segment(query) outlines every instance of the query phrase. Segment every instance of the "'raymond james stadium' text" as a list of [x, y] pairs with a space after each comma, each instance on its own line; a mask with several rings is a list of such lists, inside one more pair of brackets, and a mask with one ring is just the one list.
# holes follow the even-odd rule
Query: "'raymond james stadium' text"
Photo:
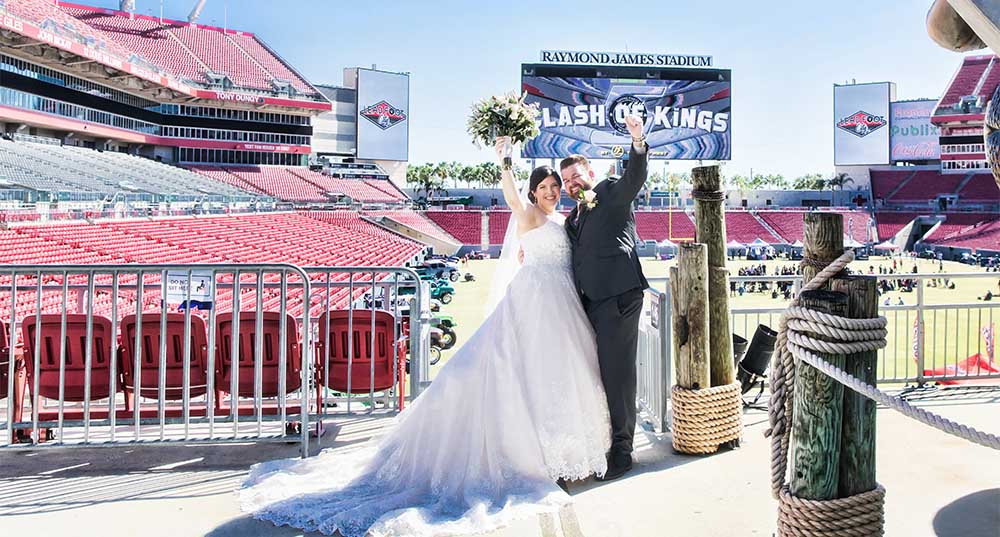
[[556, 51], [544, 50], [539, 54], [542, 62], [587, 64], [591, 65], [654, 66], [697, 67], [712, 67], [714, 57], [705, 55], [661, 54], [639, 53], [604, 52], [570, 51]]

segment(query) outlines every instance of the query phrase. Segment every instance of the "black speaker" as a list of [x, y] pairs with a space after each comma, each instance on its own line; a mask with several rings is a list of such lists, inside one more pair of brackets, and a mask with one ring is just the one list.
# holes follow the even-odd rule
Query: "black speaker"
[[732, 341], [734, 357], [734, 364], [738, 367], [741, 360], [748, 347], [749, 343], [746, 339], [736, 334], [732, 334]]
[[744, 357], [739, 363], [737, 377], [741, 384], [742, 393], [746, 393], [755, 385], [759, 377], [765, 377], [772, 354], [773, 354], [777, 333], [766, 325], [759, 325], [755, 333]]

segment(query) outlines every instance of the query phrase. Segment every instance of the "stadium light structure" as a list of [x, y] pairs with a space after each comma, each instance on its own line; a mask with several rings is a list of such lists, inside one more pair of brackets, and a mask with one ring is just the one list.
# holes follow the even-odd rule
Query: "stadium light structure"
[[188, 23], [196, 23], [205, 5], [207, 0], [198, 0], [198, 1], [190, 13], [188, 17]]

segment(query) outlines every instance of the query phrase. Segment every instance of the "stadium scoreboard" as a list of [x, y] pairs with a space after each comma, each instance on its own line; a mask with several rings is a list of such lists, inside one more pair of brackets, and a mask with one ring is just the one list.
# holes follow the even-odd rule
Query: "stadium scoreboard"
[[729, 160], [731, 156], [731, 71], [723, 69], [683, 68], [647, 66], [523, 64], [521, 68], [522, 89], [527, 95], [527, 103], [538, 103], [540, 135], [524, 144], [522, 151], [523, 158], [560, 158], [570, 154], [581, 154], [589, 158], [618, 159], [625, 155], [631, 142], [624, 120], [628, 114], [635, 113], [643, 117], [650, 158], [676, 160]]

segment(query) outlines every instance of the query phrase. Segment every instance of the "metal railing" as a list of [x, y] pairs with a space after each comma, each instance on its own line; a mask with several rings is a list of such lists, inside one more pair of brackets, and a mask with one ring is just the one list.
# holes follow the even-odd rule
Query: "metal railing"
[[670, 392], [672, 385], [672, 371], [670, 334], [668, 325], [670, 321], [668, 295], [655, 289], [646, 289], [644, 296], [643, 308], [639, 325], [637, 358], [637, 406], [644, 419], [658, 434], [670, 429]]
[[[926, 304], [924, 291], [930, 280], [985, 281], [984, 292], [1000, 277], [997, 273], [944, 273], [877, 275], [879, 281], [894, 285], [911, 279], [915, 304], [893, 305], [880, 304], [879, 310], [888, 320], [888, 346], [878, 352], [877, 379], [878, 383], [911, 383], [921, 386], [929, 382], [950, 383], [972, 381], [1000, 382], [1000, 370], [990, 357], [982, 330], [990, 326], [996, 338], [996, 322], [1000, 321], [1000, 299], [996, 302]], [[643, 314], [640, 322], [637, 361], [637, 405], [647, 423], [658, 433], [670, 428], [672, 375], [672, 327], [669, 278], [650, 278], [651, 289], [646, 290]], [[773, 306], [755, 308], [731, 307], [731, 330], [750, 342], [759, 323], [775, 329], [789, 301], [780, 292]], [[769, 294], [780, 281], [788, 285], [789, 296], [795, 296], [802, 283], [800, 275], [776, 275], [772, 276], [737, 276], [729, 278], [735, 289], [746, 284], [767, 284]]]
[[[875, 275], [880, 283], [884, 282], [899, 290], [899, 284], [909, 281], [914, 304], [886, 305], [880, 302], [879, 312], [888, 319], [888, 346], [879, 351], [877, 378], [878, 383], [913, 383], [921, 385], [931, 382], [949, 382], [979, 380], [1000, 380], [1000, 372], [989, 368], [986, 345], [982, 331], [988, 327], [997, 330], [996, 322], [1000, 322], [1000, 301], [991, 302], [927, 304], [924, 291], [931, 280], [957, 282], [984, 281], [983, 292], [991, 288], [1000, 275], [980, 272], [976, 273], [899, 274]], [[731, 307], [731, 327], [734, 333], [750, 341], [759, 323], [776, 329], [788, 302], [780, 292], [771, 307]], [[794, 296], [801, 285], [801, 275], [775, 275], [771, 276], [734, 276], [729, 279], [734, 288], [749, 284], [759, 287], [762, 283], [767, 285], [766, 293], [771, 293], [779, 281], [790, 285], [790, 296]], [[669, 332], [669, 278], [650, 279], [652, 286], [664, 285], [667, 290], [666, 328]], [[983, 363], [974, 358], [978, 353]]]
[[[342, 350], [346, 352], [346, 383], [343, 387], [343, 396], [330, 398], [336, 404], [345, 403], [347, 414], [353, 413], [353, 404], [361, 387], [353, 385], [356, 345], [367, 343], [369, 349], [376, 349], [376, 311], [384, 311], [392, 314], [392, 378], [401, 378], [402, 357], [409, 351], [410, 396], [416, 398], [429, 384], [430, 356], [430, 302], [427, 286], [412, 269], [398, 267], [311, 267], [304, 269], [314, 283], [310, 304], [319, 306], [322, 312], [346, 308], [348, 321], [347, 333], [355, 334], [355, 312], [367, 310], [369, 337], [367, 342], [348, 337]], [[398, 411], [403, 409], [402, 391], [384, 390], [381, 402], [375, 398], [376, 361], [367, 359], [369, 384], [367, 388], [367, 401], [363, 402], [368, 412], [372, 412], [378, 405]], [[331, 334], [331, 315], [312, 315], [312, 321], [318, 324], [317, 334]], [[322, 345], [320, 363], [330, 364], [332, 344]], [[322, 386], [330, 387], [330, 367], [324, 367], [319, 381]], [[316, 418], [320, 420], [327, 415], [328, 404], [320, 404]], [[317, 335], [312, 345], [319, 343], [323, 338]]]
[[[347, 347], [347, 413], [352, 413], [353, 394], [368, 393], [368, 412], [375, 410], [376, 344], [392, 346], [392, 386], [380, 388], [385, 409], [398, 411], [403, 407], [402, 342], [413, 342], [409, 350], [415, 369], [409, 392], [412, 398], [427, 384], [430, 319], [426, 287], [411, 270], [392, 267], [325, 267], [305, 269], [285, 264], [201, 264], [193, 265], [0, 265], [0, 321], [6, 324], [8, 356], [2, 375], [7, 397], [0, 402], [0, 428], [7, 432], [0, 440], [0, 450], [106, 446], [168, 442], [201, 443], [260, 441], [298, 441], [303, 457], [309, 452], [310, 424], [328, 417], [327, 406], [312, 408], [310, 393], [331, 387], [331, 348], [336, 342], [324, 346], [323, 376], [316, 375], [319, 328], [329, 340], [331, 315], [346, 313], [347, 328], [339, 333]], [[353, 319], [368, 308], [370, 339], [366, 342], [357, 337]], [[351, 386], [356, 360], [366, 361], [368, 386]], [[383, 331], [376, 342], [375, 316], [391, 318], [391, 333]], [[408, 307], [412, 335], [403, 340], [401, 313]], [[365, 287], [373, 299], [379, 292], [392, 303], [363, 299]]]

